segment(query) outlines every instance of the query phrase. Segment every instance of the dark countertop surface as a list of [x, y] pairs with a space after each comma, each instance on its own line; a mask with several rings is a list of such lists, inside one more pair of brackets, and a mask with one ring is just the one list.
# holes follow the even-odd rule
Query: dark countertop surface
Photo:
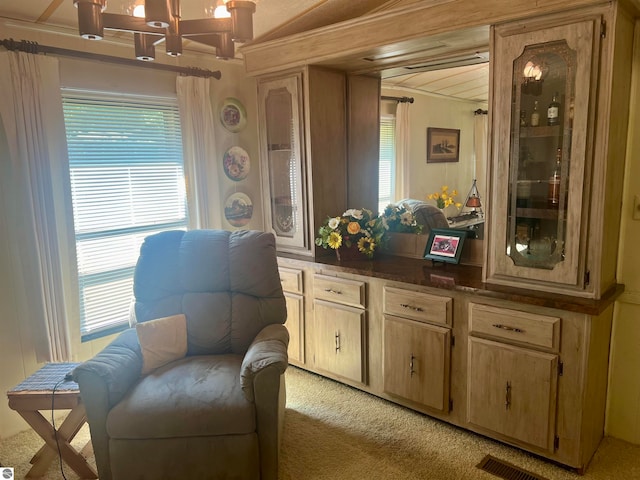
[[600, 300], [485, 283], [482, 279], [482, 268], [478, 266], [459, 265], [405, 257], [379, 254], [372, 260], [361, 260], [339, 261], [333, 254], [314, 258], [278, 253], [284, 259], [295, 260], [313, 264], [318, 268], [400, 282], [429, 287], [470, 293], [489, 298], [501, 299], [543, 307], [558, 309], [591, 315], [599, 315], [624, 291], [624, 285], [616, 284], [601, 296]]

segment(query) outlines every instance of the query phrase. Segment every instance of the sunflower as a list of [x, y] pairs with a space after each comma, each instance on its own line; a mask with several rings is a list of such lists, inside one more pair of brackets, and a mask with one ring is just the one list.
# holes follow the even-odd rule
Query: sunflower
[[342, 244], [342, 237], [339, 233], [334, 231], [329, 234], [328, 243], [329, 246], [333, 249], [338, 249]]
[[376, 247], [376, 244], [373, 238], [369, 237], [363, 237], [358, 240], [357, 246], [358, 244], [358, 250], [363, 253], [370, 257], [372, 256], [374, 251]]

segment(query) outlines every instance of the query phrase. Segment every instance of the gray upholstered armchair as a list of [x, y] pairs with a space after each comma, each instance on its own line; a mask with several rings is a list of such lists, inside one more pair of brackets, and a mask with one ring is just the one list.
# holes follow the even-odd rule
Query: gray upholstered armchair
[[186, 346], [182, 356], [143, 375], [142, 336], [133, 328], [124, 332], [100, 353], [73, 370], [87, 413], [100, 480], [137, 479], [277, 479], [279, 447], [285, 402], [284, 373], [287, 366], [288, 333], [283, 325], [286, 319], [286, 308], [277, 267], [274, 238], [268, 232], [195, 230], [166, 232], [148, 237], [143, 244], [135, 273], [134, 286], [136, 319], [140, 327], [155, 324], [151, 320], [172, 316], [186, 318]]

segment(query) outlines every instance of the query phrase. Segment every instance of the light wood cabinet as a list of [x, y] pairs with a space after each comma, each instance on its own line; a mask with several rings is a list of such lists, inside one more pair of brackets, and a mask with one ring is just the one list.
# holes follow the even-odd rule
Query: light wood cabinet
[[313, 278], [314, 346], [314, 364], [317, 369], [353, 382], [366, 384], [366, 340], [367, 336], [365, 284], [359, 281], [316, 274]]
[[314, 309], [316, 332], [316, 365], [319, 369], [355, 382], [366, 383], [365, 370], [365, 322], [366, 318], [364, 310], [343, 305], [314, 299]]
[[[433, 274], [443, 275], [442, 267], [430, 267], [409, 258], [338, 264], [333, 259], [295, 260], [280, 257], [280, 266], [302, 272], [305, 283], [305, 304], [304, 343], [305, 363], [296, 365], [461, 427], [521, 448], [577, 469], [585, 468], [604, 435], [609, 343], [614, 302], [583, 299], [573, 302], [567, 297], [523, 290], [508, 293], [478, 287], [478, 281], [467, 283], [460, 275], [454, 288], [432, 285]], [[283, 284], [298, 285], [298, 277], [283, 275]], [[455, 272], [463, 273], [474, 267], [456, 266]], [[399, 281], [398, 272], [403, 272], [406, 282]]]
[[[615, 284], [615, 267], [620, 214], [619, 203], [628, 110], [614, 112], [613, 107], [623, 98], [628, 99], [630, 74], [629, 57], [633, 24], [616, 2], [605, 5], [493, 26], [491, 30], [492, 112], [491, 120], [492, 144], [490, 226], [485, 274], [487, 282], [580, 296], [598, 298]], [[531, 117], [534, 110], [539, 117], [537, 121]]]
[[467, 422], [483, 431], [490, 431], [516, 442], [547, 452], [554, 452], [556, 435], [556, 411], [558, 378], [560, 374], [559, 361], [561, 318], [557, 316], [545, 315], [514, 308], [481, 304], [470, 302], [469, 307], [469, 323], [467, 383], [468, 392], [467, 409]]
[[451, 336], [450, 329], [402, 318], [384, 315], [384, 391], [391, 395], [397, 396], [438, 411], [446, 413], [449, 409], [449, 367]]
[[468, 346], [468, 420], [471, 424], [549, 452], [554, 452], [556, 402], [558, 369], [558, 355], [546, 353], [470, 336]]
[[289, 333], [290, 338], [288, 348], [288, 352], [289, 362], [296, 365], [304, 364], [305, 360], [305, 344], [304, 339], [305, 325], [304, 294], [303, 274], [302, 270], [279, 267], [279, 271], [287, 309], [287, 318], [285, 325]]
[[[340, 214], [345, 210], [347, 190], [346, 182], [335, 181], [347, 178], [346, 143], [346, 78], [344, 73], [310, 66], [299, 70], [259, 79], [258, 91], [259, 136], [262, 173], [265, 228], [275, 234], [278, 251], [314, 256], [316, 251], [314, 240], [316, 231], [327, 216]], [[327, 191], [327, 185], [332, 185], [331, 191]]]
[[424, 292], [389, 286], [385, 286], [383, 293], [384, 326], [383, 331], [383, 381], [384, 391], [390, 395], [402, 398], [433, 410], [445, 413], [449, 411], [449, 392], [451, 343], [452, 301], [450, 297], [429, 294]]

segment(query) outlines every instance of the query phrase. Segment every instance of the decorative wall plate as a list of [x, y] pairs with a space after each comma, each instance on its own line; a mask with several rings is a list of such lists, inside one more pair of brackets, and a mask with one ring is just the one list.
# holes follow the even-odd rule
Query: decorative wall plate
[[231, 132], [235, 133], [241, 131], [246, 125], [247, 119], [245, 107], [243, 105], [238, 99], [231, 97], [227, 97], [222, 102], [220, 109], [220, 120], [224, 127]]
[[248, 176], [250, 169], [250, 158], [247, 152], [242, 148], [238, 146], [232, 146], [223, 154], [223, 165], [226, 176], [233, 181], [240, 181]]
[[225, 203], [224, 214], [225, 212], [225, 217], [229, 223], [235, 227], [243, 227], [249, 222], [253, 214], [253, 206], [252, 201], [247, 194], [239, 192], [235, 192], [228, 197]]

